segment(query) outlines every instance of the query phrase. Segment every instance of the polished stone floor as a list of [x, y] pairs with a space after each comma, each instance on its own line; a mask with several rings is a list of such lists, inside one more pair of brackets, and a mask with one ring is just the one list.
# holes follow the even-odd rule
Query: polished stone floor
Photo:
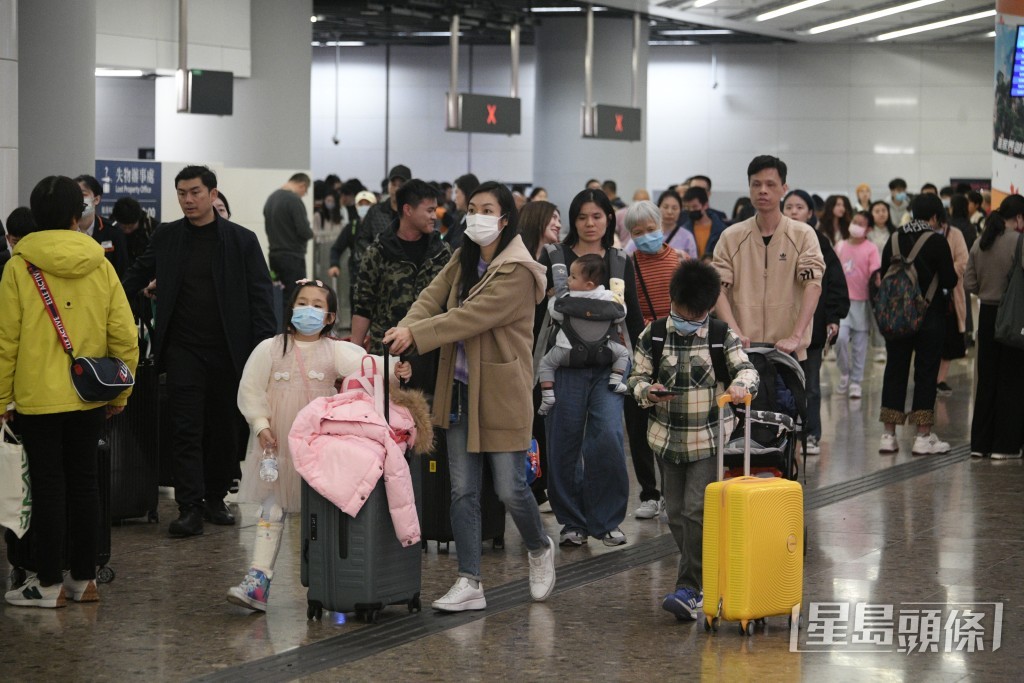
[[[234, 528], [208, 527], [206, 536], [182, 541], [166, 537], [166, 522], [173, 518], [173, 503], [163, 491], [160, 524], [132, 523], [113, 529], [113, 582], [100, 587], [101, 603], [48, 610], [0, 606], [0, 681], [208, 680], [581, 681], [705, 680], [710, 681], [901, 681], [1020, 680], [1024, 648], [1021, 625], [1024, 620], [1024, 515], [1024, 468], [1020, 461], [971, 460], [965, 456], [972, 388], [969, 360], [954, 364], [950, 379], [955, 395], [938, 399], [938, 433], [965, 455], [926, 473], [911, 471], [930, 456], [910, 456], [911, 433], [901, 434], [901, 453], [891, 457], [877, 454], [881, 365], [871, 364], [862, 402], [830, 394], [838, 379], [834, 362], [824, 366], [823, 453], [807, 460], [807, 494], [849, 481], [874, 481], [862, 491], [808, 510], [802, 630], [791, 632], [784, 617], [771, 618], [749, 638], [731, 622], [709, 635], [701, 622], [680, 623], [660, 608], [661, 597], [673, 587], [676, 557], [665, 522], [637, 520], [630, 514], [623, 526], [630, 543], [614, 550], [593, 541], [585, 548], [561, 550], [557, 561], [563, 583], [545, 604], [530, 603], [524, 589], [527, 556], [510, 522], [505, 550], [484, 549], [484, 583], [491, 604], [486, 612], [448, 616], [389, 607], [375, 626], [328, 613], [322, 622], [307, 621], [305, 594], [298, 577], [298, 518], [289, 518], [268, 614], [254, 616], [228, 604], [222, 596], [246, 568], [255, 529], [255, 508], [240, 505], [241, 524]], [[455, 546], [449, 554], [431, 544], [423, 559], [423, 595], [426, 603], [443, 593], [456, 576]], [[858, 605], [888, 606], [890, 645], [853, 645], [853, 638], [886, 634], [854, 621]], [[953, 613], [983, 612], [980, 642], [965, 635]], [[937, 652], [906, 652], [921, 632], [938, 635]], [[839, 643], [822, 640], [828, 624], [848, 628]], [[830, 608], [850, 610], [845, 620], [825, 621]], [[939, 625], [929, 632], [927, 609], [940, 610]], [[552, 515], [543, 518], [553, 537], [559, 529]], [[999, 608], [999, 648], [992, 652]], [[912, 473], [889, 482], [879, 474]]]

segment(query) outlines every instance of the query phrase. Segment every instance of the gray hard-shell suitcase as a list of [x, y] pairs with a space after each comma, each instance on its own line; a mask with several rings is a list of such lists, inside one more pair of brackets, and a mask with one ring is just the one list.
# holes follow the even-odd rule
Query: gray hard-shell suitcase
[[[320, 620], [323, 610], [344, 613], [353, 613], [371, 623], [375, 622], [380, 611], [387, 605], [406, 604], [410, 612], [421, 610], [421, 548], [419, 544], [403, 547], [397, 537], [390, 515], [384, 481], [382, 476], [356, 516], [351, 518], [303, 481], [301, 491], [301, 584], [307, 587], [307, 618]], [[420, 464], [411, 451], [407, 454], [417, 505], [417, 515], [422, 516], [420, 505]], [[388, 355], [384, 353], [385, 419], [389, 420]]]

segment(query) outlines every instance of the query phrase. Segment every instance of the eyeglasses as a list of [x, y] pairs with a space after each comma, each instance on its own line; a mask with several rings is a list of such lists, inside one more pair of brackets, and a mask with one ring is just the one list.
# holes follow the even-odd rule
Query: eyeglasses
[[296, 285], [302, 286], [314, 284], [319, 287], [326, 288], [323, 282], [319, 280], [315, 280], [304, 278], [296, 281], [295, 282]]

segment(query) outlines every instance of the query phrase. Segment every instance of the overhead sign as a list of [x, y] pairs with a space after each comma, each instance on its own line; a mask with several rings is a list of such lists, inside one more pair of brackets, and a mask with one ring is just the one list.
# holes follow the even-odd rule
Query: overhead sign
[[102, 218], [108, 218], [117, 200], [123, 197], [132, 197], [137, 201], [155, 223], [159, 220], [161, 209], [160, 185], [161, 181], [161, 163], [147, 161], [95, 160], [95, 175], [102, 187], [103, 193], [99, 209]]
[[594, 106], [593, 116], [594, 130], [592, 137], [603, 139], [609, 139], [635, 141], [641, 141], [641, 109], [598, 104]]
[[516, 135], [520, 134], [521, 124], [521, 100], [516, 98], [460, 93], [458, 97], [458, 125], [451, 129], [465, 132]]

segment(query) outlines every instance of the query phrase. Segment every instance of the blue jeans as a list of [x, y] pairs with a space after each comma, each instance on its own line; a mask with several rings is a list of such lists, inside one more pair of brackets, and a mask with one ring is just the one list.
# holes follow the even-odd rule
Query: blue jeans
[[[495, 491], [511, 516], [528, 550], [538, 550], [547, 546], [548, 542], [535, 498], [526, 481], [525, 466], [526, 451], [473, 453], [467, 451], [468, 422], [467, 408], [463, 408], [463, 412], [447, 431], [448, 460], [452, 486], [450, 516], [459, 565], [459, 576], [480, 581], [482, 523], [480, 501], [484, 457], [489, 459]], [[462, 392], [460, 405], [468, 406], [467, 386], [457, 382], [454, 390]]]
[[625, 517], [629, 491], [629, 484], [624, 449], [623, 418], [623, 396], [610, 390], [607, 380], [607, 367], [577, 369], [561, 368], [556, 372], [555, 387], [556, 403], [546, 419], [549, 470], [548, 475], [548, 494], [554, 512], [564, 531], [577, 531], [599, 538], [618, 527]]

